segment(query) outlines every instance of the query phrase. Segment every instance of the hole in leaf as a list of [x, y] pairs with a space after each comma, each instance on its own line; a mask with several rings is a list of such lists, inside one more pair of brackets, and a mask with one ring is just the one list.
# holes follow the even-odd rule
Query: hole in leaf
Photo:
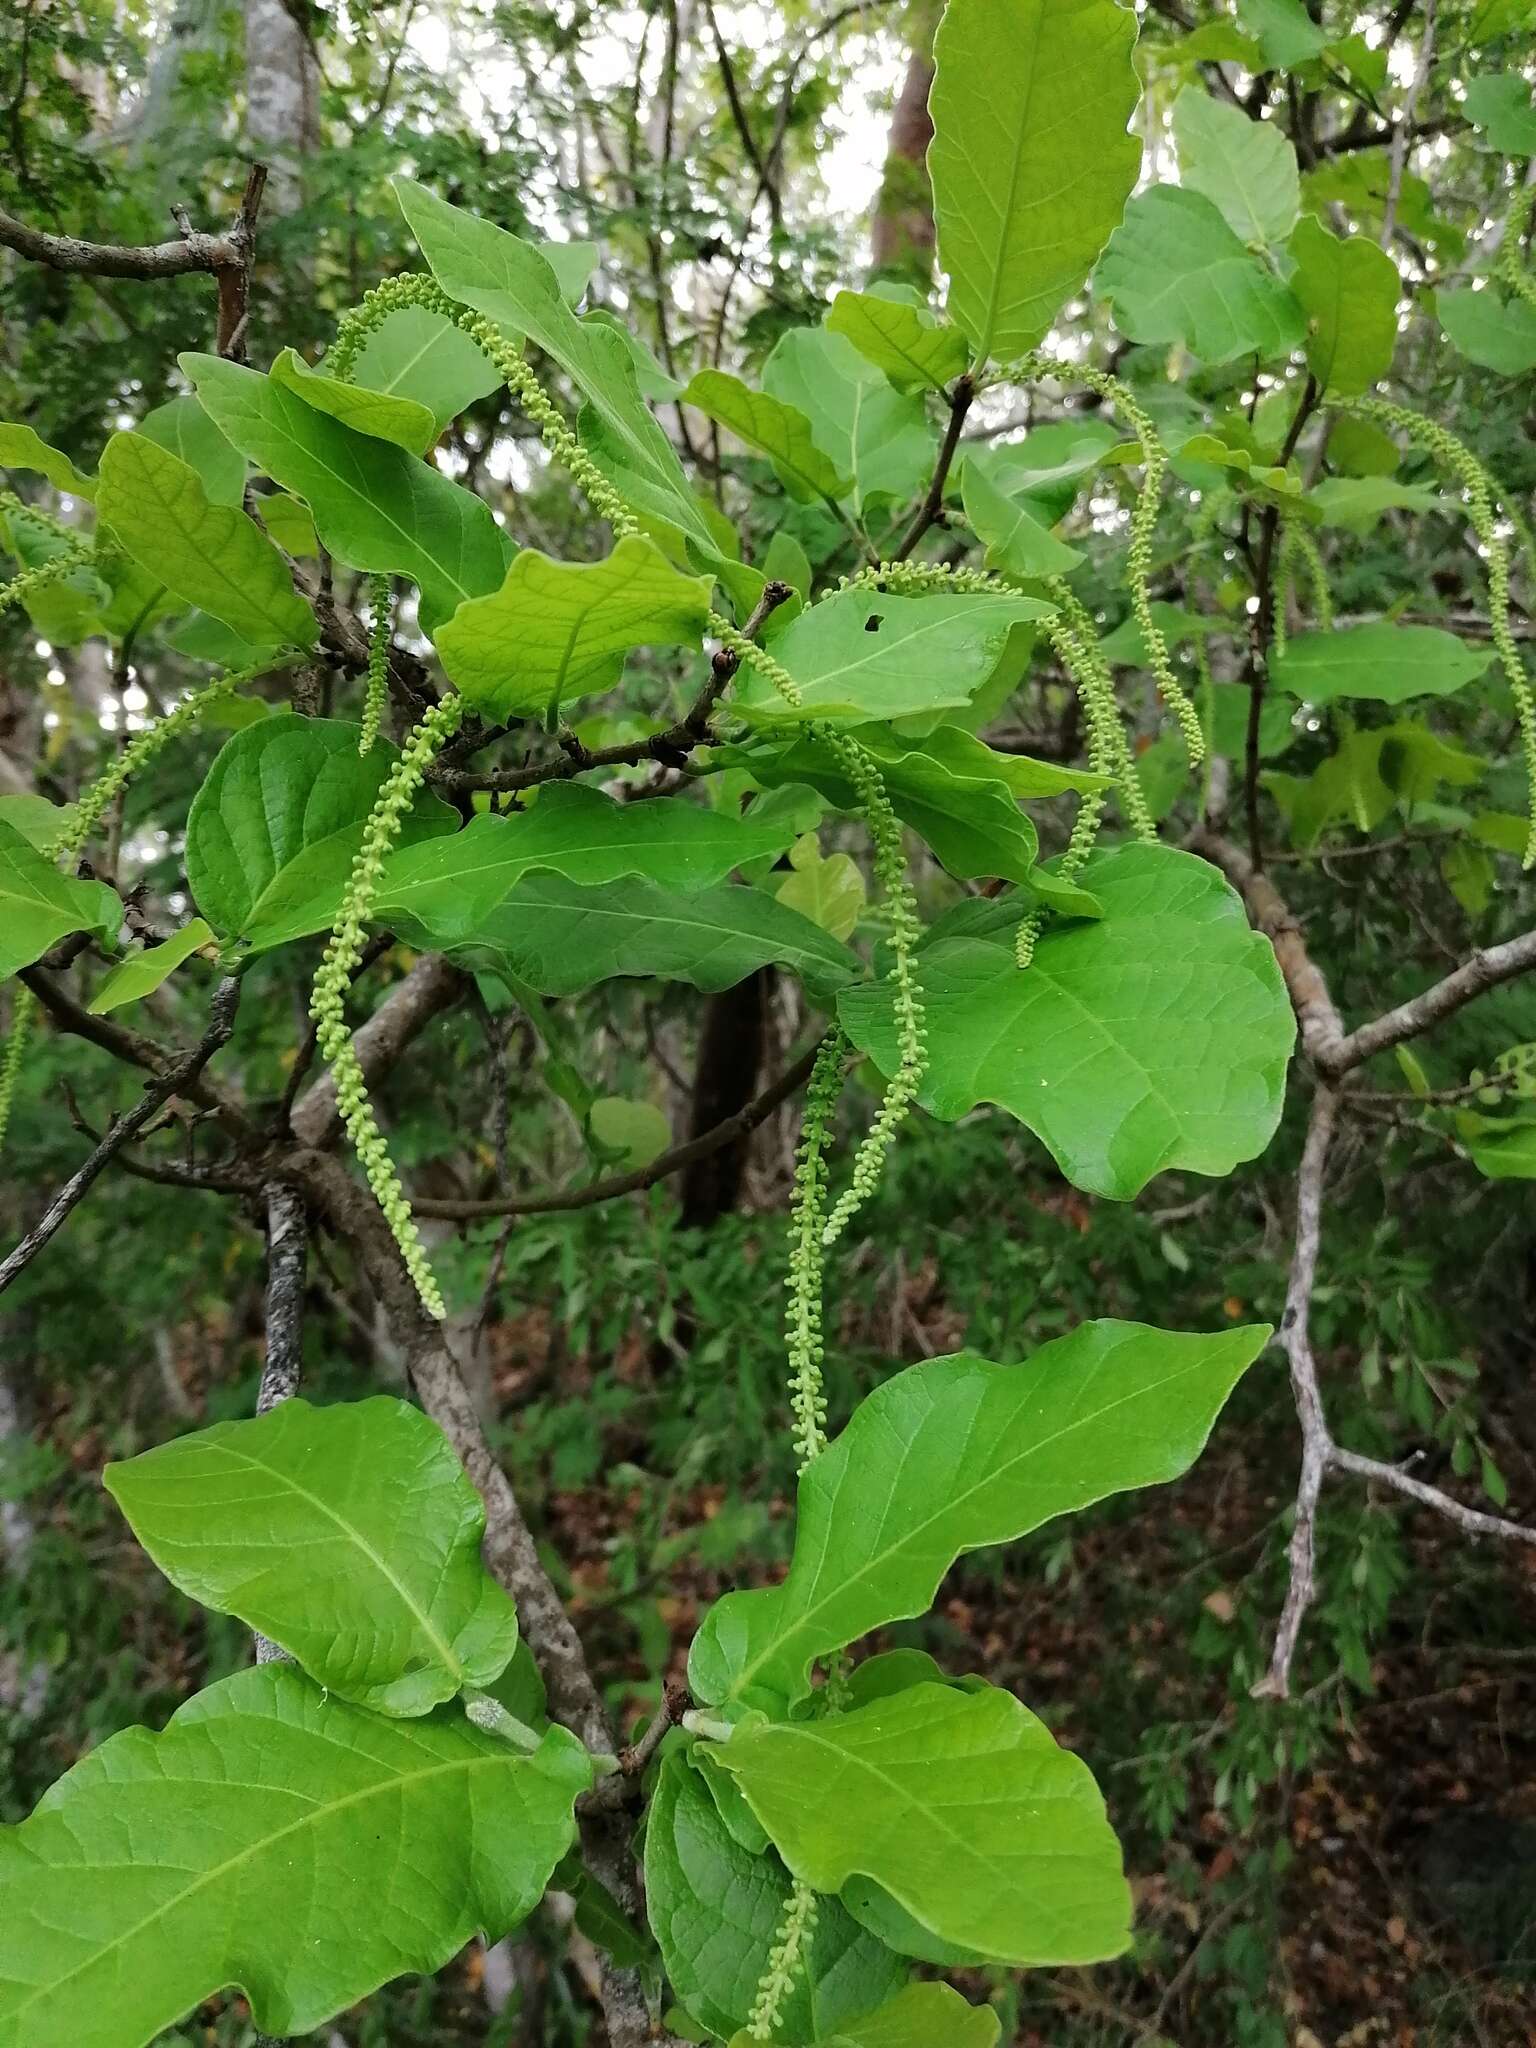
[[882, 623], [882, 616], [878, 614], [870, 614], [866, 620], [864, 630], [873, 633], [878, 631]]

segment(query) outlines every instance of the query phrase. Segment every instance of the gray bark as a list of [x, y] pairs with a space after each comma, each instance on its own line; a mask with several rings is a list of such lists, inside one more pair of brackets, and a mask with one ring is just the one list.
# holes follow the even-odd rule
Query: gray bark
[[270, 166], [266, 205], [276, 215], [294, 211], [303, 201], [303, 160], [317, 148], [319, 138], [317, 65], [309, 41], [283, 0], [243, 0], [246, 74], [246, 138], [252, 155]]

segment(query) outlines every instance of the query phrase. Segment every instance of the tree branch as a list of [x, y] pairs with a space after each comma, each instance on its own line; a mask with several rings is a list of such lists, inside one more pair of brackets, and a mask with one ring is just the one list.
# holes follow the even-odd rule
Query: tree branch
[[665, 1151], [644, 1167], [603, 1179], [582, 1188], [540, 1197], [497, 1197], [481, 1200], [413, 1199], [412, 1208], [420, 1216], [460, 1221], [494, 1217], [574, 1211], [644, 1190], [710, 1156], [752, 1132], [809, 1079], [820, 1042], [813, 1046], [749, 1104], [696, 1138]]
[[175, 1094], [187, 1092], [200, 1072], [231, 1037], [242, 984], [232, 975], [220, 982], [212, 1000], [211, 1023], [198, 1044], [153, 1082], [139, 1102], [110, 1128], [84, 1163], [58, 1193], [44, 1215], [0, 1265], [0, 1293], [4, 1292], [49, 1242], [110, 1161]]
[[907, 560], [941, 512], [945, 485], [961, 436], [962, 427], [975, 395], [975, 381], [967, 371], [958, 378], [950, 396], [950, 417], [927, 493], [918, 512], [891, 559], [899, 562]]

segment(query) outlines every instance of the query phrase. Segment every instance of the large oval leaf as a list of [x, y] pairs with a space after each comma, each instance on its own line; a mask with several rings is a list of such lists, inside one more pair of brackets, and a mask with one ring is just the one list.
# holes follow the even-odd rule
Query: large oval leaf
[[870, 1876], [938, 1938], [1016, 1967], [1084, 1963], [1117, 1955], [1129, 1944], [1131, 1904], [1119, 1847], [1091, 1772], [1010, 1694], [988, 1686], [974, 1692], [925, 1683], [849, 1713], [801, 1723], [757, 1723], [737, 1730], [718, 1754], [794, 1875], [818, 1892], [835, 1892], [857, 1874]]
[[530, 1757], [450, 1716], [403, 1725], [330, 1699], [293, 1667], [271, 1664], [237, 1674], [192, 1699], [158, 1736], [137, 1728], [111, 1738], [53, 1786], [28, 1821], [0, 1832], [0, 2043], [5, 2048], [139, 2048], [219, 1989], [237, 1985], [249, 1998], [257, 2027], [278, 2036], [303, 2035], [397, 1974], [437, 1970], [478, 1930], [496, 1939], [527, 1917], [573, 1838], [572, 1801], [591, 1781], [590, 1761], [573, 1735], [554, 1727]]
[[1112, 0], [949, 0], [935, 41], [937, 72], [929, 101], [935, 130], [929, 153], [941, 264], [950, 273], [949, 311], [980, 359], [1018, 356], [1039, 342], [1070, 295], [1078, 289], [1123, 213], [1141, 162], [1141, 142], [1126, 131], [1140, 93], [1130, 54], [1136, 38], [1135, 15]]
[[1175, 1478], [1197, 1457], [1229, 1392], [1270, 1334], [1262, 1325], [1197, 1336], [1110, 1320], [1085, 1324], [1018, 1365], [1001, 1365], [964, 1353], [907, 1368], [865, 1398], [836, 1442], [809, 1465], [800, 1481], [794, 1557], [787, 1579], [779, 1587], [730, 1593], [710, 1611], [692, 1647], [688, 1672], [695, 1695], [712, 1704], [760, 1702], [778, 1712], [808, 1695], [810, 1664], [887, 1623], [925, 1613], [944, 1573], [958, 1556], [985, 1545], [1014, 1540], [1054, 1517], [1114, 1493]]
[[[191, 805], [185, 854], [188, 878], [199, 909], [222, 936], [255, 953], [330, 927], [339, 906], [369, 813], [396, 758], [394, 749], [380, 742], [364, 757], [358, 754], [358, 728], [353, 724], [283, 713], [241, 731], [221, 750]], [[419, 795], [402, 824], [401, 842], [406, 845], [456, 830], [458, 813], [430, 794]]]
[[483, 1689], [500, 1675], [516, 1648], [517, 1625], [512, 1603], [480, 1561], [485, 1507], [436, 1423], [402, 1400], [381, 1397], [319, 1409], [295, 1398], [254, 1419], [225, 1422], [106, 1468], [104, 1480], [142, 1545], [174, 1585], [206, 1606], [235, 1615], [288, 1650], [318, 1682], [342, 1697], [391, 1715], [421, 1715], [468, 1685]]
[[[986, 929], [987, 907], [968, 904], [935, 934], [918, 959], [930, 1060], [921, 1100], [938, 1117], [952, 1121], [985, 1102], [998, 1103], [1036, 1132], [1077, 1187], [1116, 1199], [1131, 1199], [1157, 1172], [1176, 1167], [1218, 1176], [1263, 1150], [1278, 1123], [1296, 1024], [1269, 941], [1251, 931], [1239, 899], [1212, 867], [1174, 848], [1136, 844], [1094, 858], [1075, 877], [1103, 906], [1103, 919], [1045, 933], [1026, 972], [1015, 965], [1013, 931], [1006, 925]], [[845, 991], [839, 1013], [852, 1040], [889, 1073], [898, 1059], [890, 983]]]

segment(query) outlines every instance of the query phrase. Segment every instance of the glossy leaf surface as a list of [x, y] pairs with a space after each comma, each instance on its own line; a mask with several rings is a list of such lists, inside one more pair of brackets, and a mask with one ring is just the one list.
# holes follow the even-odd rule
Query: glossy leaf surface
[[802, 502], [839, 498], [848, 490], [851, 479], [839, 474], [831, 459], [814, 443], [810, 419], [794, 405], [765, 391], [755, 391], [735, 377], [715, 369], [697, 372], [681, 395], [684, 402], [694, 406], [757, 452], [767, 457], [792, 497]]
[[101, 882], [83, 880], [65, 874], [15, 825], [0, 817], [0, 981], [37, 960], [59, 940], [79, 931], [91, 932], [107, 943], [114, 939], [123, 919], [123, 906], [116, 893]]
[[217, 1990], [236, 1985], [249, 1997], [257, 2027], [279, 2036], [302, 2035], [398, 1974], [439, 1969], [480, 1929], [497, 1939], [530, 1913], [575, 1834], [571, 1806], [592, 1775], [585, 1753], [565, 1729], [551, 1729], [536, 1756], [523, 1756], [454, 1715], [404, 1724], [326, 1697], [293, 1666], [271, 1664], [239, 1673], [196, 1696], [159, 1735], [135, 1728], [106, 1740], [51, 1789], [27, 1822], [0, 1831], [0, 2043], [9, 2048], [68, 2042], [71, 2048], [140, 2048]]
[[152, 994], [192, 954], [215, 939], [212, 930], [202, 918], [194, 918], [159, 945], [132, 952], [108, 972], [95, 991], [87, 1007], [89, 1014], [101, 1015]]
[[518, 1632], [511, 1602], [480, 1562], [484, 1506], [436, 1423], [404, 1401], [381, 1397], [321, 1408], [295, 1397], [255, 1419], [221, 1423], [107, 1468], [103, 1479], [142, 1545], [173, 1584], [204, 1605], [236, 1616], [287, 1649], [320, 1684], [341, 1697], [391, 1715], [421, 1715], [468, 1685], [483, 1688], [498, 1676], [513, 1654]]
[[844, 290], [836, 294], [825, 321], [828, 331], [842, 335], [900, 391], [943, 390], [964, 370], [967, 358], [966, 340], [958, 328], [934, 320], [924, 309], [876, 294]]
[[[1157, 1173], [1173, 1167], [1219, 1176], [1265, 1149], [1278, 1121], [1295, 1024], [1269, 941], [1252, 932], [1236, 895], [1213, 869], [1185, 852], [1137, 844], [1091, 858], [1076, 879], [1103, 904], [1103, 919], [1045, 932], [1026, 973], [1016, 969], [1011, 928], [977, 929], [983, 916], [969, 907], [923, 949], [918, 963], [928, 1029], [929, 1067], [920, 1098], [935, 1116], [952, 1121], [984, 1102], [996, 1102], [1037, 1133], [1074, 1185], [1116, 1199], [1130, 1199]], [[878, 984], [845, 993], [839, 1005], [845, 1030], [888, 1073], [896, 1059], [890, 989]]]
[[950, 0], [935, 40], [936, 75], [929, 101], [935, 131], [929, 154], [941, 266], [950, 274], [949, 313], [980, 359], [1014, 357], [1037, 345], [1070, 295], [1078, 289], [1120, 219], [1141, 163], [1141, 142], [1126, 131], [1140, 93], [1131, 55], [1137, 32], [1134, 14], [1111, 0]]
[[800, 1723], [754, 1723], [738, 1728], [719, 1755], [792, 1872], [818, 1892], [833, 1893], [857, 1874], [871, 1877], [939, 1938], [1016, 1966], [1079, 1964], [1114, 1956], [1129, 1944], [1131, 1903], [1119, 1847], [1091, 1772], [1009, 1693], [990, 1687], [973, 1692], [921, 1684], [853, 1712]]
[[727, 1594], [709, 1613], [691, 1649], [689, 1675], [696, 1696], [712, 1703], [761, 1701], [776, 1710], [806, 1697], [811, 1663], [890, 1622], [924, 1613], [954, 1558], [982, 1546], [1014, 1540], [1055, 1517], [1120, 1491], [1173, 1479], [1193, 1463], [1233, 1385], [1269, 1336], [1262, 1326], [1205, 1336], [1170, 1333], [1133, 1323], [1099, 1320], [1045, 1345], [1024, 1363], [1003, 1366], [965, 1353], [906, 1368], [876, 1388], [800, 1480], [793, 1562], [782, 1586]]

